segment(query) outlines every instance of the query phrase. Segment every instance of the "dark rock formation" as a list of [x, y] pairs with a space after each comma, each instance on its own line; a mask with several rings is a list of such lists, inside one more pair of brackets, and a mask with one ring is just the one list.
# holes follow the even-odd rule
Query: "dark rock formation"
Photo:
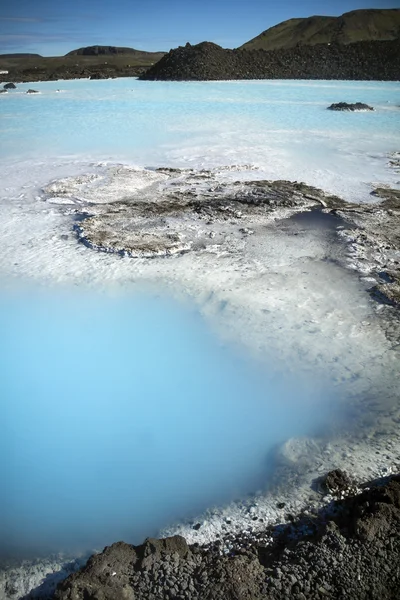
[[39, 93], [38, 90], [30, 89], [28, 89], [26, 93], [29, 94], [34, 94]]
[[329, 472], [320, 482], [321, 487], [326, 491], [334, 495], [339, 495], [343, 493], [348, 494], [352, 487], [352, 482], [348, 475], [343, 471], [339, 469], [334, 470]]
[[209, 80], [260, 79], [307, 79], [400, 80], [400, 39], [392, 41], [362, 42], [347, 45], [333, 44], [321, 44], [313, 46], [300, 46], [288, 49], [270, 51], [260, 50], [226, 50], [215, 44], [206, 42], [193, 46], [189, 45], [172, 50], [139, 78], [147, 80]]
[[178, 536], [161, 540], [148, 539], [142, 546], [134, 546], [120, 542], [108, 547], [101, 553], [92, 557], [84, 568], [69, 577], [58, 586], [53, 600], [189, 600], [279, 600], [289, 598], [304, 600], [320, 598], [363, 600], [386, 600], [399, 598], [400, 576], [400, 477], [394, 477], [383, 484], [367, 488], [360, 494], [335, 503], [329, 517], [326, 512], [312, 519], [303, 517], [284, 527], [271, 528], [267, 534], [273, 536], [273, 542], [269, 545], [255, 537], [251, 540], [240, 535], [231, 541], [232, 548], [229, 554], [223, 553], [223, 541], [204, 547], [188, 546], [183, 538]]
[[106, 73], [97, 72], [90, 75], [90, 79], [96, 80], [103, 79], [107, 79], [108, 77]]
[[11, 89], [16, 89], [17, 86], [13, 83], [11, 82], [6, 84], [2, 87], [6, 90]]
[[330, 110], [337, 111], [373, 111], [374, 108], [366, 104], [360, 102], [352, 103], [341, 102], [339, 103], [335, 103], [326, 108]]
[[0, 94], [8, 93], [8, 90], [2, 89], [1, 91], [0, 89]]

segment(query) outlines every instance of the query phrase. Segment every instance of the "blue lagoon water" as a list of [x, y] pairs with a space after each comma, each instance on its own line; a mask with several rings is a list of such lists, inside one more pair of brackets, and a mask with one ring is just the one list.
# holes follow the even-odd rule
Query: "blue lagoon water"
[[[394, 185], [399, 176], [388, 167], [388, 155], [399, 149], [400, 87], [397, 82], [269, 82], [166, 83], [119, 79], [104, 81], [66, 81], [34, 83], [40, 94], [26, 96], [27, 83], [0, 97], [0, 163], [3, 183], [0, 195], [0, 395], [2, 415], [0, 437], [0, 552], [4, 554], [98, 547], [121, 538], [136, 543], [172, 521], [191, 516], [214, 504], [222, 504], [268, 484], [268, 452], [290, 437], [308, 435], [327, 424], [334, 403], [325, 380], [296, 378], [296, 374], [277, 377], [274, 365], [256, 364], [242, 352], [221, 342], [194, 304], [175, 301], [162, 288], [163, 265], [159, 266], [160, 282], [150, 291], [128, 285], [140, 282], [141, 269], [128, 260], [97, 254], [78, 244], [72, 232], [71, 214], [45, 202], [40, 189], [50, 181], [102, 169], [103, 165], [119, 163], [152, 168], [159, 166], [201, 168], [249, 166], [246, 177], [302, 180], [349, 199], [369, 201], [372, 181]], [[291, 306], [271, 347], [278, 357], [282, 348], [299, 356], [295, 333], [302, 326], [314, 347], [336, 337], [344, 340], [343, 347], [332, 342], [332, 352], [348, 351], [362, 371], [364, 356], [357, 346], [358, 328], [345, 322], [353, 313], [345, 313], [339, 326], [355, 336], [348, 343], [336, 326], [336, 299], [332, 291], [332, 306], [320, 343], [315, 323], [319, 318], [295, 292], [287, 302]], [[338, 101], [363, 101], [377, 108], [373, 113], [331, 113], [325, 106]], [[293, 275], [276, 305], [277, 313], [294, 283]], [[364, 300], [354, 299], [354, 313], [366, 310]], [[234, 170], [232, 178], [243, 176]], [[226, 288], [233, 286], [227, 276]]]
[[[308, 433], [322, 421], [329, 410], [329, 400], [325, 398], [323, 407], [315, 390], [301, 388], [289, 379], [283, 383], [218, 343], [193, 307], [175, 304], [165, 297], [97, 294], [85, 292], [30, 291], [4, 295], [0, 304], [2, 429], [0, 478], [4, 484], [0, 493], [0, 552], [98, 548], [119, 538], [138, 543], [170, 521], [192, 516], [216, 502], [225, 503], [265, 484], [267, 477], [267, 452], [293, 434]], [[318, 404], [318, 417], [313, 413]]]
[[[383, 176], [382, 157], [398, 149], [400, 86], [398, 82], [323, 82], [264, 81], [242, 82], [141, 82], [134, 79], [118, 79], [94, 81], [80, 80], [37, 83], [40, 95], [25, 95], [30, 84], [21, 84], [15, 92], [2, 95], [0, 107], [1, 117], [2, 146], [0, 152], [3, 157], [52, 158], [69, 155], [84, 159], [119, 160], [143, 166], [209, 167], [230, 164], [256, 164], [268, 178], [307, 179], [309, 183], [350, 196], [361, 198], [363, 184]], [[375, 113], [337, 113], [325, 110], [327, 106], [336, 101], [361, 101], [376, 107]], [[337, 182], [338, 171], [343, 181]]]

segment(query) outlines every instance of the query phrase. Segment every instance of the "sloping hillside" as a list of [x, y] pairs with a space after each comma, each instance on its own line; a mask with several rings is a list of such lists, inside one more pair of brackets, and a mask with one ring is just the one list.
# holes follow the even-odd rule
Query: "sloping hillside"
[[365, 9], [348, 12], [339, 17], [319, 16], [314, 16], [307, 18], [298, 18], [285, 21], [265, 31], [239, 48], [243, 50], [254, 50], [258, 49], [271, 50], [294, 47], [298, 45], [311, 45], [332, 43], [347, 44], [362, 41], [382, 41], [393, 40], [400, 37], [400, 9]]

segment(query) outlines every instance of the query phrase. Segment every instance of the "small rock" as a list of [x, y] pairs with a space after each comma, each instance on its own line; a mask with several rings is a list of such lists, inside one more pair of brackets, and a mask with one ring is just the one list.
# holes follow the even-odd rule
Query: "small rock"
[[337, 111], [374, 111], [374, 108], [366, 104], [359, 102], [354, 103], [338, 102], [340, 103], [335, 103], [326, 108], [330, 110]]
[[349, 491], [353, 485], [351, 480], [345, 472], [340, 469], [336, 469], [327, 473], [320, 481], [322, 489], [334, 495]]

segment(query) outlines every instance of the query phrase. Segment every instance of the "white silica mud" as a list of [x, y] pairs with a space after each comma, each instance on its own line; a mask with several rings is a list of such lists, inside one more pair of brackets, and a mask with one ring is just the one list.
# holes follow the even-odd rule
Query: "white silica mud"
[[[375, 477], [398, 467], [400, 462], [399, 425], [400, 328], [397, 307], [378, 303], [370, 294], [372, 252], [360, 270], [340, 209], [342, 203], [377, 204], [374, 187], [400, 187], [394, 152], [398, 151], [400, 84], [393, 82], [267, 82], [169, 83], [125, 80], [35, 83], [40, 95], [26, 95], [27, 83], [0, 97], [2, 186], [0, 192], [0, 394], [2, 405], [1, 465], [0, 524], [2, 565], [8, 565], [0, 579], [0, 597], [17, 598], [39, 584], [50, 568], [67, 572], [62, 559], [48, 559], [43, 569], [17, 565], [18, 559], [62, 551], [74, 556], [120, 539], [137, 543], [150, 534], [180, 532], [191, 542], [204, 543], [240, 530], [252, 534], [302, 508], [323, 502], [313, 481], [332, 467], [345, 468], [358, 479]], [[339, 101], [368, 103], [374, 112], [333, 113], [325, 108]]]

